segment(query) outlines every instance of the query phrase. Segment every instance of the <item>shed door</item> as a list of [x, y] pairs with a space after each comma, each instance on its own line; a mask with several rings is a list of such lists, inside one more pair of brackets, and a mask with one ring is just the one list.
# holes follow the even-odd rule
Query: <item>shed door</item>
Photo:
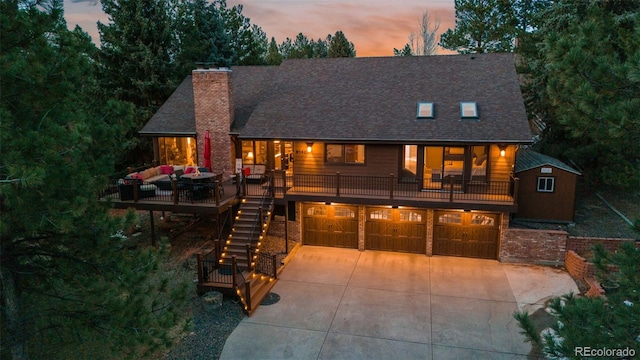
[[331, 246], [330, 247], [358, 248], [358, 207], [342, 205], [303, 204], [303, 232], [304, 230], [303, 245]]
[[411, 209], [371, 208], [367, 210], [367, 220], [365, 229], [366, 233], [365, 238], [365, 249], [425, 254], [426, 250], [426, 215], [424, 211]]
[[492, 259], [497, 259], [498, 255], [499, 231], [499, 214], [487, 213], [475, 213], [444, 211], [436, 211], [434, 222], [433, 251], [433, 255], [442, 255]]

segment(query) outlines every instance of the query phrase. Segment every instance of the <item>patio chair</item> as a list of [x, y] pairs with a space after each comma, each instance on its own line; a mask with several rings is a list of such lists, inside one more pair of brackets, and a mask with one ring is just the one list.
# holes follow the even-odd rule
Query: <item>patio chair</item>
[[205, 183], [197, 183], [192, 180], [193, 179], [185, 178], [183, 180], [184, 188], [187, 190], [188, 196], [192, 203], [196, 200], [201, 200], [207, 197], [209, 191]]

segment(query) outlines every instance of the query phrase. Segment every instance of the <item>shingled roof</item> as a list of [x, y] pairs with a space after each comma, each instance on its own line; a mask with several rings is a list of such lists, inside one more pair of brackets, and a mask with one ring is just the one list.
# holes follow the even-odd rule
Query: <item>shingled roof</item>
[[[196, 134], [196, 127], [192, 78], [189, 74], [167, 100], [142, 129], [139, 133], [144, 136], [192, 136]], [[246, 66], [234, 68], [232, 72], [232, 81], [234, 101], [234, 121], [230, 130], [236, 133], [242, 129], [255, 108], [262, 98], [262, 94], [271, 82], [271, 78], [277, 67], [269, 66]]]
[[[532, 140], [512, 54], [476, 54], [470, 55], [286, 60], [279, 66], [265, 67], [232, 67], [234, 119], [230, 132], [248, 139], [263, 139], [419, 143], [431, 142], [528, 143]], [[154, 136], [165, 135], [182, 136], [195, 134], [195, 120], [191, 76], [188, 76], [140, 132], [141, 135]], [[464, 101], [477, 102], [479, 119], [460, 119], [460, 103]], [[433, 119], [416, 119], [418, 102], [433, 102], [435, 115]]]
[[[240, 134], [240, 138], [269, 139], [310, 139], [330, 141], [395, 142], [482, 142], [523, 143], [531, 142], [531, 135], [512, 54], [475, 54], [469, 55], [292, 60], [284, 61], [278, 68], [268, 92], [255, 109]], [[459, 104], [463, 101], [477, 102], [479, 119], [461, 120]], [[416, 119], [418, 102], [434, 102], [435, 115], [433, 119]]]
[[517, 173], [544, 166], [551, 166], [578, 175], [582, 174], [568, 165], [557, 159], [534, 151], [529, 149], [521, 149], [517, 152], [516, 159], [515, 172]]

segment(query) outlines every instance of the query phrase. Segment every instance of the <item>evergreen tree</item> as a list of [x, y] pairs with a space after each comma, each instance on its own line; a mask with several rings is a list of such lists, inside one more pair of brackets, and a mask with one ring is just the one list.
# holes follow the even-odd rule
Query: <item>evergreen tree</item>
[[230, 45], [234, 53], [231, 61], [232, 65], [262, 65], [267, 64], [265, 60], [268, 50], [268, 38], [262, 29], [256, 25], [251, 25], [250, 20], [242, 14], [243, 5], [236, 5], [231, 8], [227, 8], [225, 0], [221, 0], [218, 5], [224, 21], [224, 26], [230, 40]]
[[[514, 316], [522, 329], [521, 333], [548, 358], [557, 359], [578, 359], [591, 357], [580, 353], [575, 353], [577, 349], [588, 347], [592, 349], [633, 349], [637, 357], [640, 328], [640, 261], [640, 249], [627, 241], [615, 254], [607, 253], [601, 245], [594, 248], [595, 262], [598, 269], [598, 279], [603, 284], [616, 284], [618, 288], [613, 288], [606, 294], [606, 298], [594, 297], [579, 297], [569, 294], [553, 300], [550, 305], [555, 321], [549, 330], [539, 333], [544, 329], [537, 329], [526, 312], [516, 312]], [[631, 358], [628, 353], [626, 355], [613, 353], [602, 358]]]
[[398, 49], [394, 48], [394, 56], [413, 56], [412, 49], [410, 45], [408, 44], [406, 44], [403, 49]]
[[2, 290], [2, 338], [3, 358], [9, 351], [14, 359], [38, 358], [57, 359], [142, 357], [145, 353], [159, 350], [170, 342], [169, 332], [181, 319], [179, 314], [187, 292], [186, 286], [172, 269], [159, 270], [161, 254], [156, 250], [141, 251], [122, 249], [123, 237], [117, 231], [127, 224], [108, 215], [108, 204], [98, 202], [96, 193], [106, 185], [106, 176], [114, 171], [114, 154], [118, 152], [124, 133], [124, 126], [132, 120], [134, 112], [130, 104], [104, 96], [96, 76], [94, 57], [97, 50], [86, 33], [78, 29], [69, 32], [63, 18], [62, 1], [44, 0], [38, 2], [13, 0], [0, 2], [0, 145], [0, 270]]
[[530, 115], [542, 124], [542, 140], [539, 145], [543, 152], [574, 162], [582, 169], [588, 185], [602, 183], [627, 188], [638, 188], [640, 184], [640, 153], [628, 150], [640, 147], [640, 121], [637, 116], [640, 111], [640, 77], [636, 60], [640, 55], [640, 4], [635, 2], [589, 2], [559, 1], [540, 16], [545, 20], [532, 38], [541, 44], [535, 50], [523, 51], [523, 63], [527, 76], [523, 88]]
[[101, 44], [98, 62], [101, 66], [101, 85], [107, 95], [115, 95], [118, 99], [130, 102], [135, 105], [137, 112], [136, 117], [127, 133], [127, 140], [123, 145], [126, 156], [121, 165], [133, 165], [152, 160], [149, 156], [153, 153], [150, 140], [138, 138], [138, 132], [168, 97], [176, 86], [175, 68], [172, 58], [175, 53], [173, 25], [169, 13], [167, 0], [102, 0], [103, 11], [109, 15], [109, 24], [98, 22]]
[[233, 50], [230, 46], [229, 34], [225, 30], [225, 25], [217, 2], [209, 3], [205, 0], [180, 0], [176, 5], [176, 18], [172, 21], [176, 24], [177, 38], [176, 73], [177, 77], [176, 81], [181, 81], [183, 77], [196, 67], [196, 63], [205, 63], [220, 66], [229, 66], [233, 55]]
[[469, 53], [504, 52], [509, 52], [514, 49], [518, 23], [513, 4], [513, 0], [455, 0], [456, 25], [454, 30], [449, 29], [441, 35], [440, 46], [446, 49], [455, 50], [462, 54]]
[[337, 31], [334, 36], [330, 38], [328, 50], [328, 57], [332, 58], [341, 57], [355, 57], [356, 55], [355, 49], [353, 43], [348, 41], [346, 37], [342, 31]]
[[268, 53], [265, 59], [267, 65], [280, 65], [282, 61], [282, 54], [281, 54], [278, 46], [274, 37], [272, 37], [270, 42], [269, 45]]

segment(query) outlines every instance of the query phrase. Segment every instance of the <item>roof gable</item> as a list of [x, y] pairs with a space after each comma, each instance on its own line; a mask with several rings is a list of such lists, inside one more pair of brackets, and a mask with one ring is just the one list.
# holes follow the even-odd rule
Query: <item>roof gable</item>
[[518, 173], [544, 166], [551, 166], [578, 175], [582, 174], [568, 165], [557, 159], [534, 151], [529, 149], [521, 149], [517, 152], [516, 159], [515, 172]]

